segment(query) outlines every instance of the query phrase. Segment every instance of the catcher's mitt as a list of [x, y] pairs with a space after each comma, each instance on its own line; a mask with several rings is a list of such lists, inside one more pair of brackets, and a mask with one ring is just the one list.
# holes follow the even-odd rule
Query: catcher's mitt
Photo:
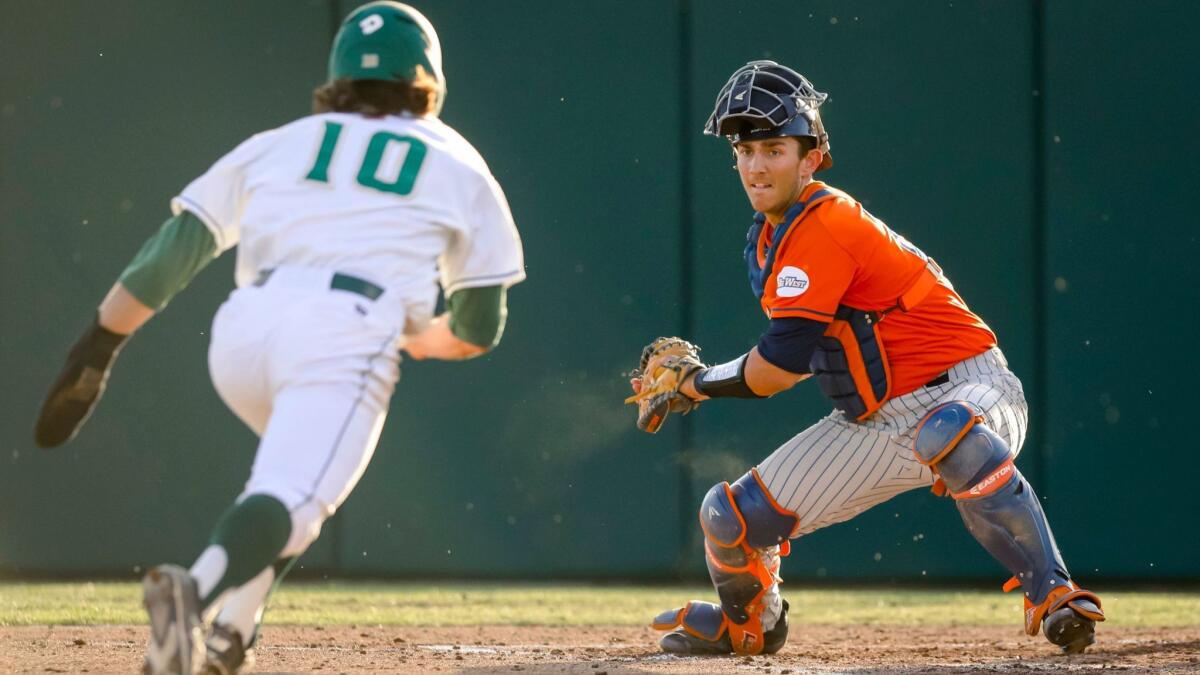
[[706, 367], [700, 360], [698, 347], [680, 338], [674, 337], [659, 337], [643, 349], [639, 366], [631, 375], [640, 380], [640, 387], [634, 395], [627, 398], [625, 403], [638, 403], [637, 428], [654, 434], [661, 426], [670, 412], [688, 413], [700, 404], [680, 392], [680, 386], [693, 373]]

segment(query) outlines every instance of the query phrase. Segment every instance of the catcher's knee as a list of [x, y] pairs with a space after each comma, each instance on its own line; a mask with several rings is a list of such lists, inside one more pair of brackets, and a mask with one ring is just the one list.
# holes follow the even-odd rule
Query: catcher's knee
[[[917, 457], [938, 475], [954, 498], [965, 525], [986, 550], [1013, 574], [1015, 582], [1023, 587], [1030, 607], [1044, 613], [1050, 605], [1045, 604], [1057, 589], [1074, 587], [1056, 546], [1047, 521], [1035, 494], [1014, 465], [1012, 455], [1006, 443], [984, 424], [982, 416], [973, 405], [959, 400], [932, 409], [918, 427], [914, 447]], [[1043, 615], [1026, 613], [1027, 627], [1034, 635]]]
[[701, 504], [700, 517], [701, 525], [707, 539], [718, 546], [725, 548], [735, 547], [744, 542], [751, 548], [764, 548], [778, 545], [788, 540], [799, 524], [799, 519], [795, 514], [778, 505], [765, 488], [756, 470], [752, 469], [732, 484], [724, 482], [714, 485], [705, 496]]
[[710, 489], [701, 504], [700, 519], [706, 542], [706, 563], [729, 624], [732, 647], [737, 653], [756, 654], [764, 650], [764, 611], [779, 612], [779, 607], [767, 607], [769, 602], [779, 603], [778, 594], [768, 595], [778, 579], [779, 557], [787, 554], [790, 537], [800, 525], [797, 516], [778, 505], [763, 485], [756, 471], [752, 470], [732, 484], [723, 481]]
[[919, 461], [932, 469], [955, 499], [979, 497], [992, 493], [1015, 478], [1018, 474], [1013, 462], [1012, 452], [1005, 441], [987, 426], [981, 413], [973, 404], [963, 401], [952, 401], [935, 408], [926, 415], [917, 427], [913, 449]]

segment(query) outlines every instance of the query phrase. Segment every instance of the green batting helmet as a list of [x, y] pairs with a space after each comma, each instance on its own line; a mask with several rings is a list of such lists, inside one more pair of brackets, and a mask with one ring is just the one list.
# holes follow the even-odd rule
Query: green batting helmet
[[440, 42], [432, 23], [417, 10], [399, 2], [380, 0], [363, 5], [351, 12], [343, 22], [334, 40], [329, 59], [329, 80], [347, 78], [353, 80], [415, 80], [418, 65], [437, 82], [438, 92], [435, 114], [440, 112], [446, 93]]

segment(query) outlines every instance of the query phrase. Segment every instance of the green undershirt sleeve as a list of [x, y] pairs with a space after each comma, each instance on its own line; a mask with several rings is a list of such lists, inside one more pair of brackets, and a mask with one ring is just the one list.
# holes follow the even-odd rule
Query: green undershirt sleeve
[[490, 286], [486, 287], [468, 288], [457, 290], [446, 300], [447, 308], [450, 313], [449, 325], [452, 333], [463, 341], [489, 349], [500, 342], [507, 316], [506, 289], [502, 286]]
[[174, 295], [185, 288], [195, 275], [217, 256], [217, 248], [212, 234], [199, 218], [186, 210], [178, 215], [169, 218], [155, 235], [148, 239], [120, 276], [119, 282], [136, 298], [146, 306], [156, 310], [161, 310]]

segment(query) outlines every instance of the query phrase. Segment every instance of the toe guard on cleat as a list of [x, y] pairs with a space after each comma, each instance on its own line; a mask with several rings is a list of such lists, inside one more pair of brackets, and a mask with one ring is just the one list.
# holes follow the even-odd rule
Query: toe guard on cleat
[[[1025, 600], [1025, 628], [1028, 635], [1035, 636], [1041, 630], [1048, 641], [1058, 646], [1067, 654], [1082, 653], [1086, 648], [1094, 643], [1095, 623], [1105, 620], [1100, 599], [1095, 593], [1081, 588], [1069, 579], [1065, 586], [1060, 586], [1051, 591], [1041, 603], [1035, 604], [1026, 595]], [[1021, 585], [1015, 576], [1004, 585], [1004, 591], [1014, 590]]]
[[733, 646], [730, 642], [730, 622], [719, 604], [697, 601], [692, 601], [681, 608], [669, 610], [655, 617], [650, 625], [659, 631], [670, 631], [659, 640], [659, 645], [666, 653], [679, 653], [679, 655], [722, 655], [722, 653], [733, 653]]
[[713, 603], [701, 601], [690, 601], [686, 606], [667, 611], [655, 617], [651, 625], [658, 630], [673, 630], [678, 629], [689, 635], [707, 642], [719, 642], [723, 637], [728, 644], [727, 632], [728, 620], [720, 606]]
[[671, 631], [660, 639], [659, 643], [664, 652], [683, 655], [712, 655], [729, 654], [733, 652], [728, 631], [728, 620], [720, 606], [713, 603], [700, 601], [691, 601], [686, 606], [667, 611], [657, 616], [651, 624], [654, 629]]
[[1045, 618], [1064, 608], [1069, 608], [1077, 615], [1094, 623], [1105, 620], [1099, 597], [1095, 593], [1079, 588], [1073, 581], [1068, 581], [1067, 586], [1060, 586], [1049, 593], [1041, 603], [1035, 605], [1026, 596], [1025, 601], [1025, 626], [1027, 634], [1036, 636]]
[[1099, 603], [1099, 599], [1092, 593], [1086, 591], [1082, 591], [1073, 598], [1068, 600], [1066, 604], [1077, 613], [1094, 621], [1104, 621], [1105, 617]]

